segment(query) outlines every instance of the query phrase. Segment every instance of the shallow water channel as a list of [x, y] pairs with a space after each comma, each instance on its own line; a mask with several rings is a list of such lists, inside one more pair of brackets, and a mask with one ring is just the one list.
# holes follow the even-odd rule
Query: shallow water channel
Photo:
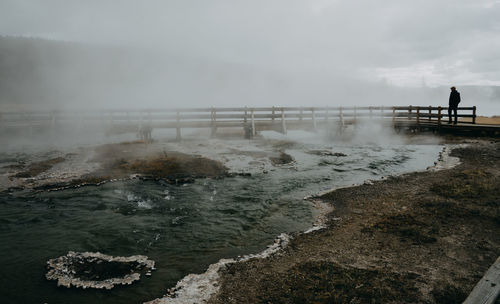
[[[433, 164], [443, 146], [435, 145], [336, 145], [333, 150], [347, 156], [319, 155], [308, 154], [307, 150], [326, 147], [299, 145], [284, 151], [295, 158], [296, 164], [281, 166], [270, 172], [222, 179], [198, 179], [193, 184], [171, 185], [160, 182], [133, 180], [59, 191], [24, 195], [0, 195], [0, 264], [2, 268], [0, 287], [3, 303], [138, 303], [160, 297], [187, 274], [204, 272], [209, 265], [221, 259], [262, 251], [282, 232], [299, 232], [311, 227], [316, 211], [304, 197], [335, 187], [345, 186], [388, 175], [424, 169]], [[46, 260], [66, 254], [70, 251], [98, 251], [106, 254], [125, 256], [143, 254], [156, 261], [157, 270], [151, 276], [129, 286], [119, 286], [110, 291], [58, 288], [55, 281], [46, 281]]]

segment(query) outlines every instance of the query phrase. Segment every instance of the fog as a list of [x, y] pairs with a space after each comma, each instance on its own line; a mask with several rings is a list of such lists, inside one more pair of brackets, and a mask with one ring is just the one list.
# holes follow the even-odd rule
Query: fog
[[[191, 303], [216, 293], [220, 285], [216, 261], [244, 261], [280, 250], [288, 243], [288, 233], [294, 237], [320, 219], [341, 220], [328, 215], [332, 204], [319, 200], [322, 191], [427, 168], [436, 159], [448, 166], [442, 142], [456, 142], [436, 134], [459, 133], [476, 105], [478, 115], [500, 116], [500, 0], [11, 0], [0, 0], [0, 216], [1, 228], [2, 300], [19, 303], [85, 303], [166, 302], [157, 298], [170, 293], [176, 303]], [[63, 268], [57, 286], [76, 282], [107, 287], [109, 281], [125, 281], [150, 276], [134, 286], [103, 292], [56, 288], [54, 269], [47, 268], [47, 261], [70, 251], [57, 262]], [[451, 86], [456, 86], [462, 97], [461, 106], [470, 108], [458, 126], [449, 125], [443, 109], [387, 108], [381, 106], [447, 106]], [[81, 260], [77, 250], [127, 256], [99, 266], [100, 260]], [[131, 259], [145, 253], [156, 261], [159, 270], [153, 273]], [[411, 219], [418, 211], [388, 202], [387, 211]], [[385, 218], [372, 212], [372, 205], [355, 204], [356, 208], [365, 208], [370, 223]], [[414, 232], [433, 240], [425, 223]], [[397, 184], [392, 182], [384, 195], [393, 200]], [[484, 166], [465, 176], [465, 183], [477, 173], [488, 173]], [[492, 161], [491, 147], [479, 150]], [[427, 184], [439, 185], [436, 175]], [[360, 198], [369, 192], [355, 190]], [[322, 228], [315, 224], [306, 233]], [[136, 272], [125, 274], [131, 264]], [[448, 285], [439, 294], [456, 287]], [[402, 225], [413, 224], [403, 217]], [[277, 242], [264, 248], [278, 235]], [[108, 277], [123, 274], [125, 279]]]
[[145, 108], [252, 106], [446, 105], [450, 86], [455, 85], [462, 94], [462, 106], [478, 106], [478, 115], [500, 115], [500, 35], [500, 1], [487, 0], [399, 1], [394, 0], [377, 3], [367, 0], [352, 1], [330, 0], [301, 1], [297, 0], [251, 1], [131, 1], [3, 0], [0, 6], [0, 111], [14, 111], [30, 109]]

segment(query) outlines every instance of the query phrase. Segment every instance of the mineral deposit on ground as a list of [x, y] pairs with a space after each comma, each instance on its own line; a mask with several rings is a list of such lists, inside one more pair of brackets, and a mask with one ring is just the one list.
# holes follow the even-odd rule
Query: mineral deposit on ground
[[116, 285], [128, 285], [140, 279], [141, 272], [145, 272], [149, 276], [154, 269], [155, 262], [142, 255], [137, 255], [126, 257], [106, 255], [98, 252], [76, 252], [70, 251], [68, 254], [54, 259], [50, 259], [47, 263], [48, 271], [45, 277], [49, 280], [57, 280], [57, 286], [64, 286], [68, 288], [72, 286], [84, 288], [111, 289]]

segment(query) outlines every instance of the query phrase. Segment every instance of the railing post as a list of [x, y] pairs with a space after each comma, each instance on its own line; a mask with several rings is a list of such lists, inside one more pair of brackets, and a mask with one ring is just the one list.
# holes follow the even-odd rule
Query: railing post
[[251, 108], [251, 125], [252, 131], [251, 129], [252, 135], [252, 137], [256, 135], [255, 125], [254, 116], [254, 108]]
[[[26, 119], [26, 115], [24, 114], [23, 113], [23, 118], [28, 121], [29, 123], [29, 135], [32, 136], [34, 131], [33, 120], [33, 118], [31, 117], [29, 117]], [[53, 126], [55, 126], [55, 115], [53, 116], [54, 118], [53, 122], [54, 120]], [[54, 132], [55, 128], [52, 128], [52, 132]]]
[[274, 124], [275, 116], [274, 118], [275, 112], [275, 108], [273, 105], [272, 110], [272, 121]]
[[151, 137], [152, 129], [152, 120], [151, 111], [149, 111], [147, 112], [148, 118], [148, 122], [146, 126], [143, 130], [142, 139], [146, 141], [144, 142], [151, 142], [152, 136]]
[[[51, 113], [51, 126], [54, 130], [55, 129], [56, 123], [56, 113], [57, 112], [53, 111]], [[111, 120], [111, 126], [112, 124], [112, 118]]]
[[410, 104], [408, 111], [408, 120], [411, 120], [412, 114], [412, 107]]
[[282, 133], [285, 134], [287, 133], [286, 123], [285, 118], [284, 108], [282, 106], [281, 111], [281, 117], [282, 129]]
[[311, 113], [312, 111], [312, 119], [313, 125], [313, 129], [316, 130], [316, 123], [315, 112], [315, 108], [312, 108]]
[[176, 115], [176, 140], [179, 141], [181, 140], [181, 136], [180, 119], [180, 114], [179, 110], [177, 110]]
[[472, 123], [475, 124], [476, 122], [476, 106], [473, 106], [473, 112]]
[[396, 109], [393, 105], [392, 110], [392, 118], [394, 124], [396, 117]]
[[372, 106], [369, 106], [369, 118], [372, 119], [373, 115], [373, 111]]
[[416, 116], [417, 124], [419, 124], [420, 118], [420, 107], [417, 106], [417, 111]]
[[342, 108], [343, 107], [339, 106], [339, 122], [341, 127], [345, 126], [344, 125], [343, 113]]
[[438, 125], [441, 125], [441, 116], [442, 108], [440, 105], [438, 108]]
[[85, 123], [84, 122], [84, 113], [79, 113], [78, 118], [79, 118], [78, 127], [80, 129], [82, 129], [83, 128]]
[[216, 110], [217, 109], [213, 108], [211, 110], [211, 137], [215, 137], [216, 135], [217, 126], [216, 121]]
[[246, 125], [247, 121], [247, 108], [245, 105], [244, 112], [244, 122]]

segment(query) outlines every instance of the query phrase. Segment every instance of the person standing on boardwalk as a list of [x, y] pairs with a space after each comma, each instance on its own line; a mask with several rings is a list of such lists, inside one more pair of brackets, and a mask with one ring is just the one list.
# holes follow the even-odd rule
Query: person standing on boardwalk
[[452, 109], [454, 113], [454, 124], [457, 124], [457, 111], [458, 105], [461, 101], [460, 94], [456, 89], [457, 88], [453, 86], [449, 89], [451, 89], [451, 91], [449, 99], [449, 105], [448, 110], [449, 122], [447, 123], [451, 124], [452, 122]]

